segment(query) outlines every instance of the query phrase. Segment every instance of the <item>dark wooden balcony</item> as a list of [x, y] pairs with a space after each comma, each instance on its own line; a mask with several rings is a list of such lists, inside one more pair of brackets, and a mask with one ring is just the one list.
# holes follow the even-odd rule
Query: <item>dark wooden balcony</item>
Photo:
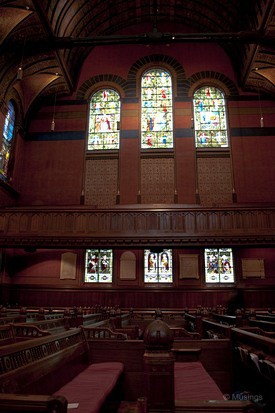
[[126, 247], [141, 247], [152, 245], [180, 247], [185, 246], [202, 246], [211, 244], [226, 245], [263, 245], [270, 246], [275, 244], [275, 205], [259, 206], [233, 204], [229, 206], [208, 207], [181, 205], [146, 205], [118, 206], [108, 209], [100, 209], [84, 206], [56, 207], [52, 206], [34, 207], [13, 207], [3, 208], [0, 214], [0, 244], [4, 247], [20, 247], [24, 246], [77, 248], [97, 246]]

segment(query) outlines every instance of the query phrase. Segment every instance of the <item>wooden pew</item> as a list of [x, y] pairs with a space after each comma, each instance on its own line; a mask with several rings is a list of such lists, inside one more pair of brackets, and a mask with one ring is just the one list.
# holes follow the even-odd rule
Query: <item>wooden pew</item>
[[229, 338], [230, 340], [231, 336], [231, 326], [225, 324], [221, 324], [212, 320], [206, 319], [202, 319], [202, 324], [203, 338], [216, 339]]
[[224, 314], [211, 313], [211, 318], [215, 321], [219, 322], [221, 324], [237, 327], [235, 326], [239, 325], [238, 320], [237, 322], [237, 317], [235, 316]]
[[87, 340], [96, 339], [108, 339], [125, 340], [129, 337], [126, 336], [128, 335], [121, 332], [117, 332], [110, 329], [106, 327], [92, 327], [80, 326], [83, 330]]
[[0, 394], [0, 405], [1, 413], [20, 413], [24, 412], [33, 413], [67, 413], [67, 409], [68, 405], [67, 400], [62, 396], [29, 395], [7, 394]]
[[249, 318], [248, 323], [249, 326], [257, 327], [261, 328], [261, 329], [266, 331], [275, 332], [275, 322], [273, 322], [262, 320], [255, 319]]
[[47, 336], [51, 334], [50, 332], [41, 330], [37, 326], [30, 324], [24, 324], [18, 323], [20, 324], [6, 324], [0, 326], [0, 346], [2, 346], [15, 343], [20, 341], [33, 339], [38, 337]]
[[203, 335], [202, 324], [202, 318], [201, 314], [194, 313], [194, 314], [189, 313], [185, 312], [184, 316], [185, 320], [185, 327], [188, 331], [192, 332], [196, 332], [202, 336]]
[[[118, 384], [123, 370], [123, 364], [119, 362], [106, 363], [106, 359], [99, 364], [89, 364], [89, 350], [84, 332], [80, 327], [66, 332], [0, 347], [0, 412], [3, 406], [2, 401], [6, 406], [8, 398], [12, 406], [15, 399], [14, 394], [29, 395], [29, 403], [35, 405], [38, 399], [32, 395], [48, 395], [63, 396], [68, 400], [73, 396], [75, 402], [79, 403], [80, 413], [98, 413], [101, 408]], [[89, 388], [79, 385], [79, 381], [87, 383]], [[45, 410], [46, 400], [42, 401]], [[5, 393], [5, 397], [1, 398], [1, 394]], [[77, 395], [73, 392], [77, 388]]]
[[275, 339], [267, 337], [245, 330], [236, 328], [232, 328], [231, 334], [233, 349], [234, 349], [233, 358], [234, 363], [235, 379], [241, 389], [241, 385], [254, 393], [262, 396], [267, 406], [267, 412], [273, 412], [275, 409]]
[[196, 401], [180, 401], [176, 400], [175, 405], [175, 413], [259, 413], [262, 411], [257, 405], [253, 404], [249, 401], [231, 401], [227, 400], [221, 401], [214, 400]]

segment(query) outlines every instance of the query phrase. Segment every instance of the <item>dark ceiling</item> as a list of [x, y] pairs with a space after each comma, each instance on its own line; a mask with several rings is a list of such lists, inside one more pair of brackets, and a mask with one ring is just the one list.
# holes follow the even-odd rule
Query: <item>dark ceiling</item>
[[[22, 95], [23, 91], [28, 88], [28, 98], [24, 103], [25, 112], [36, 97], [55, 93], [69, 95], [74, 91], [81, 66], [91, 49], [99, 45], [120, 44], [140, 44], [182, 42], [216, 42], [222, 46], [231, 60], [236, 73], [240, 88], [244, 91], [257, 91], [275, 97], [275, 0], [115, 0], [0, 0], [0, 80], [1, 84], [0, 101], [4, 102], [12, 87]], [[24, 81], [16, 85], [16, 74], [21, 62], [23, 66]], [[147, 25], [150, 29], [145, 32], [138, 29]], [[168, 28], [177, 27], [176, 31], [171, 32]]]

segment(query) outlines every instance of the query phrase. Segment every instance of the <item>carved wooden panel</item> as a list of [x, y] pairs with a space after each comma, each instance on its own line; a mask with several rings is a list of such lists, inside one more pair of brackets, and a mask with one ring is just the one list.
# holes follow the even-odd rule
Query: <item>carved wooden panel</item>
[[108, 207], [116, 204], [116, 200], [117, 191], [118, 169], [118, 159], [90, 159], [86, 161], [85, 193], [85, 205], [96, 205], [100, 207]]
[[232, 186], [231, 167], [230, 158], [222, 157], [213, 157], [205, 158], [207, 157], [202, 157], [197, 159], [197, 168], [198, 188], [200, 197], [200, 201], [201, 205], [212, 205], [232, 202]]
[[160, 203], [165, 204], [170, 204], [174, 202], [174, 158], [147, 158], [141, 160], [141, 202], [147, 204], [147, 203], [156, 204]]
[[[7, 208], [0, 211], [0, 246], [42, 246], [83, 247], [114, 245], [136, 245], [157, 244], [162, 246], [179, 245], [197, 243], [201, 245], [238, 243], [243, 244], [275, 244], [275, 207], [240, 207], [236, 205], [233, 211], [228, 207], [205, 208], [201, 207], [193, 209], [178, 206], [178, 208], [166, 208], [142, 210], [142, 205], [138, 208], [128, 209], [102, 210], [85, 206], [75, 207], [54, 208], [50, 207]], [[22, 227], [22, 216], [24, 223]]]

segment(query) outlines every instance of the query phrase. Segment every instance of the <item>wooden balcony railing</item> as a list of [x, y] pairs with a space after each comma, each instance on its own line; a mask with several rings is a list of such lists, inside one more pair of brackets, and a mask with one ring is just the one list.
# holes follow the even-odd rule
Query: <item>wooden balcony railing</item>
[[116, 207], [112, 209], [92, 209], [88, 207], [46, 207], [4, 208], [0, 213], [0, 246], [74, 247], [99, 246], [107, 245], [119, 247], [153, 245], [181, 247], [181, 246], [218, 244], [231, 245], [239, 244], [270, 245], [275, 245], [275, 206], [262, 207], [258, 206], [238, 206], [234, 204], [228, 207], [206, 208], [197, 206], [191, 207], [177, 205], [170, 208], [166, 206], [148, 207], [141, 206], [125, 207]]

